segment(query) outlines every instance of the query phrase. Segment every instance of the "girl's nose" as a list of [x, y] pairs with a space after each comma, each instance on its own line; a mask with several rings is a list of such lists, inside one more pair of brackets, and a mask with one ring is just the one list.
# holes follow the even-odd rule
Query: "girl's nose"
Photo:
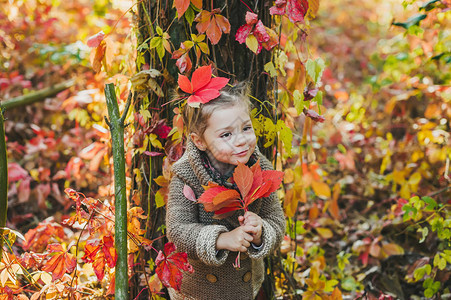
[[242, 145], [246, 144], [246, 140], [245, 135], [240, 133], [240, 134], [237, 135], [235, 141], [235, 146], [242, 146]]

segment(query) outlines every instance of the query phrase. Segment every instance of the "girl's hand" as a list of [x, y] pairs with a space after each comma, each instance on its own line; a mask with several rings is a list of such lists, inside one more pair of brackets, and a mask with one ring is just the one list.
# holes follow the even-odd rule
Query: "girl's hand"
[[252, 234], [253, 238], [251, 242], [256, 246], [260, 246], [262, 242], [261, 239], [262, 231], [262, 227], [263, 225], [261, 217], [254, 213], [249, 211], [248, 211], [243, 215], [245, 216], [239, 216], [238, 219], [240, 223], [240, 225], [245, 226], [249, 226], [254, 227], [252, 231], [247, 233]]
[[223, 250], [221, 249], [240, 252], [246, 252], [248, 247], [250, 246], [250, 242], [253, 241], [253, 237], [250, 233], [254, 232], [255, 228], [252, 226], [243, 225], [245, 226], [240, 226], [229, 232], [225, 232], [220, 234], [216, 242], [216, 250]]

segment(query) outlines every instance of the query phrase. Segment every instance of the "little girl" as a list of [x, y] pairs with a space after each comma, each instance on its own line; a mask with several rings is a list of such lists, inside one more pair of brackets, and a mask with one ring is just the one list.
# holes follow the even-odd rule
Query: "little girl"
[[[223, 220], [212, 219], [214, 212], [206, 212], [202, 204], [191, 201], [184, 196], [183, 189], [186, 184], [193, 190], [197, 199], [201, 196], [208, 182], [214, 182], [229, 188], [234, 188], [229, 179], [239, 161], [252, 167], [259, 159], [262, 170], [272, 169], [272, 165], [260, 152], [256, 146], [256, 139], [251, 122], [249, 100], [243, 87], [221, 89], [219, 97], [196, 108], [186, 105], [183, 114], [188, 136], [186, 152], [173, 166], [173, 177], [170, 183], [166, 222], [168, 239], [176, 245], [178, 251], [187, 253], [189, 261], [194, 269], [193, 273], [184, 273], [180, 292], [170, 289], [171, 299], [240, 300], [254, 299], [258, 294], [264, 278], [264, 265], [263, 258], [267, 256], [280, 244], [285, 232], [285, 220], [278, 197], [273, 192], [269, 197], [256, 200], [249, 207], [249, 211], [244, 214], [241, 210]], [[235, 269], [233, 265], [239, 251], [241, 268]]]

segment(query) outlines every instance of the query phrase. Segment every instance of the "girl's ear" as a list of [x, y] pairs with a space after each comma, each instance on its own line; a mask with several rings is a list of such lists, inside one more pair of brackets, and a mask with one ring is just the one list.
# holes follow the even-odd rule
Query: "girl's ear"
[[194, 133], [190, 133], [190, 135], [191, 139], [197, 148], [201, 151], [205, 151], [207, 149], [207, 145], [205, 144], [203, 140], [198, 134]]

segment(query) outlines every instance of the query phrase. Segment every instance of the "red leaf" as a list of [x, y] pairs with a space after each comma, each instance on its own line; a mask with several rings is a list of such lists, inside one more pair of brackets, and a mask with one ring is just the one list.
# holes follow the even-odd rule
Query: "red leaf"
[[287, 2], [286, 9], [287, 15], [291, 22], [295, 23], [296, 22], [300, 22], [304, 23], [304, 17], [306, 14], [308, 10], [309, 5], [308, 0], [288, 0]]
[[265, 27], [261, 21], [259, 20], [256, 24], [253, 31], [254, 36], [255, 36], [260, 43], [267, 42], [270, 38], [270, 37], [266, 31]]
[[95, 48], [99, 46], [99, 45], [103, 40], [105, 36], [104, 32], [102, 31], [100, 31], [100, 32], [90, 37], [87, 41], [87, 45], [92, 48]]
[[324, 122], [325, 120], [324, 116], [320, 115], [315, 111], [311, 109], [308, 109], [308, 111], [305, 107], [303, 111], [306, 116], [317, 122]]
[[253, 174], [249, 167], [248, 167], [242, 163], [238, 162], [238, 166], [236, 167], [233, 175], [233, 179], [234, 181], [237, 185], [240, 191], [242, 197], [245, 198], [250, 190], [252, 186], [253, 180]]
[[275, 6], [271, 7], [270, 10], [270, 14], [273, 15], [281, 15], [285, 14], [286, 9], [286, 5], [287, 1], [285, 0], [276, 0], [275, 2]]
[[238, 28], [235, 38], [240, 44], [245, 43], [247, 37], [248, 37], [252, 30], [253, 26], [248, 24], [245, 24]]
[[164, 252], [160, 251], [155, 261], [156, 265], [156, 273], [160, 279], [163, 284], [167, 287], [171, 287], [178, 291], [180, 290], [183, 273], [180, 271], [184, 271], [192, 273], [193, 271], [192, 266], [188, 262], [186, 253], [181, 253], [175, 252], [177, 247], [172, 243], [166, 243], [164, 247]]
[[20, 164], [14, 163], [9, 163], [8, 166], [8, 179], [10, 183], [15, 182], [21, 179], [28, 177], [28, 172], [19, 165]]
[[153, 157], [158, 156], [164, 155], [163, 153], [157, 152], [151, 151], [153, 152], [149, 151], [144, 151], [143, 154]]
[[254, 13], [248, 11], [246, 14], [245, 19], [247, 24], [252, 25], [256, 23], [257, 23], [258, 19], [258, 15]]
[[186, 53], [176, 60], [176, 65], [179, 69], [180, 73], [188, 72], [191, 70], [192, 66], [192, 62], [188, 54]]
[[283, 180], [284, 172], [272, 170], [265, 170], [263, 171], [262, 172], [263, 178], [263, 182], [267, 182], [271, 183], [271, 187], [269, 189], [266, 193], [261, 196], [263, 197], [268, 197], [271, 193], [275, 191], [279, 188], [282, 181]]
[[99, 281], [103, 279], [105, 272], [105, 266], [107, 265], [111, 268], [115, 267], [117, 259], [117, 255], [116, 250], [114, 247], [114, 241], [112, 236], [104, 236], [102, 240], [96, 239], [88, 240], [85, 247], [85, 254], [82, 259], [87, 262], [93, 263], [94, 271]]

